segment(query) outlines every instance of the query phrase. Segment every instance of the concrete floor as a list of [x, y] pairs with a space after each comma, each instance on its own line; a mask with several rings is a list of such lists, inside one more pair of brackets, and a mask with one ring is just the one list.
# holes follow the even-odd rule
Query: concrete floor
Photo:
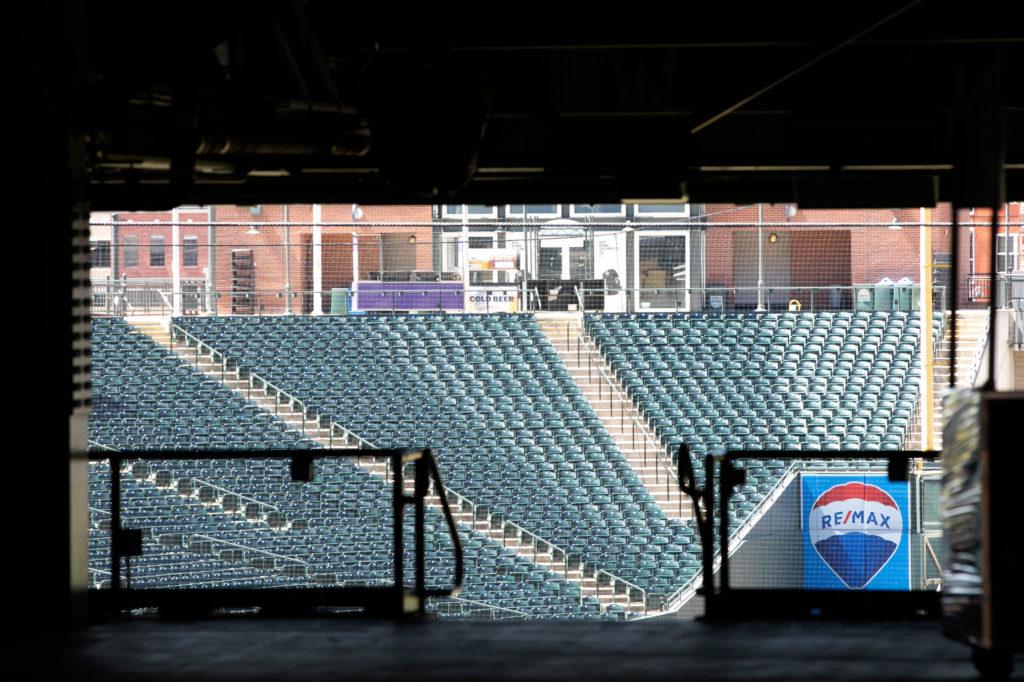
[[[776, 622], [708, 625], [692, 621], [649, 621], [629, 624], [546, 622], [507, 623], [456, 621], [409, 623], [352, 619], [296, 620], [221, 619], [192, 622], [141, 620], [99, 625], [67, 636], [33, 636], [15, 644], [9, 638], [3, 646], [5, 679], [89, 680], [93, 679], [136, 680], [383, 680], [669, 680], [977, 680], [967, 646], [944, 639], [936, 622], [896, 623]], [[1017, 677], [1021, 676], [1023, 661], [1017, 657]]]

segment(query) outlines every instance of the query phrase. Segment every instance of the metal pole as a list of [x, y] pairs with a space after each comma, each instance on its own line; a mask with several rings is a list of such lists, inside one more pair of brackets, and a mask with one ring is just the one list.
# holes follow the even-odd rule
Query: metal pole
[[921, 382], [922, 402], [921, 418], [922, 436], [922, 446], [925, 451], [934, 450], [934, 425], [933, 421], [934, 397], [934, 363], [932, 329], [932, 285], [933, 273], [932, 250], [931, 209], [921, 207], [920, 212], [920, 299], [922, 370]]
[[313, 255], [313, 296], [312, 315], [323, 315], [322, 294], [322, 280], [323, 276], [322, 265], [322, 206], [318, 204], [313, 204], [313, 213], [312, 244]]
[[217, 307], [216, 291], [217, 287], [216, 272], [216, 251], [215, 242], [216, 236], [214, 223], [215, 221], [215, 207], [211, 206], [208, 210], [210, 223], [207, 227], [207, 275], [208, 283], [207, 310], [215, 315], [217, 311]]
[[172, 316], [178, 317], [182, 314], [181, 282], [180, 233], [180, 218], [179, 209], [175, 208], [172, 212], [171, 239], [171, 276], [172, 280], [171, 291]]
[[285, 288], [285, 301], [284, 312], [291, 315], [291, 261], [289, 213], [289, 206], [285, 203], [284, 210], [284, 258]]
[[758, 209], [758, 299], [757, 312], [765, 312], [764, 281], [764, 247], [763, 224], [763, 205], [759, 203], [757, 207]]
[[524, 203], [524, 219], [522, 247], [520, 255], [520, 262], [518, 263], [521, 280], [522, 296], [522, 301], [520, 307], [521, 311], [529, 311], [527, 282], [526, 259], [526, 228], [525, 224], [526, 214], [526, 206]]
[[393, 513], [394, 523], [393, 532], [394, 576], [397, 604], [400, 610], [404, 611], [404, 563], [403, 540], [404, 492], [401, 453], [392, 456], [389, 460], [393, 476]]

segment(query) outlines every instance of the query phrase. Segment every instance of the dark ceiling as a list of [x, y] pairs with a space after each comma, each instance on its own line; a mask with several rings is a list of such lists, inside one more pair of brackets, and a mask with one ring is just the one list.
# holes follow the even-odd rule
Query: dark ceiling
[[[542, 6], [482, 3], [458, 11], [422, 6], [296, 0], [292, 2], [78, 2], [59, 18], [49, 3], [23, 2], [11, 6], [9, 31], [23, 41], [29, 57], [49, 40], [69, 40], [72, 124], [84, 142], [89, 196], [94, 209], [156, 208], [186, 203], [272, 203], [286, 201], [430, 202], [583, 201], [686, 197], [693, 202], [795, 201], [804, 206], [914, 206], [958, 198], [963, 205], [1024, 198], [1024, 29], [1002, 3], [888, 2], [689, 3], [621, 5], [615, 14], [593, 2], [570, 18], [555, 18]], [[1004, 160], [1006, 197], [997, 189]]]

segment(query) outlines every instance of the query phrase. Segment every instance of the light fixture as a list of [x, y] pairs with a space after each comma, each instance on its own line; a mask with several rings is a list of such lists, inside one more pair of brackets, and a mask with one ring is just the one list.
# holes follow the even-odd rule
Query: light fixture
[[262, 210], [262, 205], [254, 205], [249, 207], [249, 211], [252, 216], [257, 216], [261, 214]]
[[351, 210], [351, 214], [353, 221], [357, 220], [363, 217], [364, 213], [361, 207], [357, 204], [352, 204]]
[[778, 237], [777, 233], [773, 232], [769, 234], [768, 239], [769, 243], [775, 243], [778, 241]]
[[248, 235], [259, 235], [260, 233], [255, 224], [250, 224], [250, 228], [249, 229], [246, 233]]
[[887, 228], [891, 230], [902, 230], [903, 228], [899, 221], [897, 217], [894, 216], [891, 223], [887, 225]]
[[787, 220], [792, 219], [796, 214], [797, 210], [797, 206], [793, 204], [786, 204], [785, 209], [785, 213]]
[[410, 235], [408, 238], [408, 243], [411, 244], [415, 244], [417, 240], [415, 235]]

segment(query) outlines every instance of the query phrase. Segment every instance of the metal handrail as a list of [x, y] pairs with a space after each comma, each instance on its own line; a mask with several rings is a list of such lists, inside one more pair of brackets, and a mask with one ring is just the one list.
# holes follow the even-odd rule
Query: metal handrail
[[937, 584], [939, 589], [941, 589], [943, 570], [943, 568], [931, 544], [930, 540], [926, 534], [922, 534], [924, 544], [930, 559], [937, 570], [939, 574], [939, 578], [929, 579], [926, 580], [926, 586], [929, 584]]
[[[534, 562], [538, 553], [546, 553], [542, 549], [538, 551], [538, 544], [546, 545], [554, 560], [555, 552], [561, 554], [563, 566], [563, 578], [569, 580], [568, 576], [570, 560], [578, 564], [581, 575], [585, 576], [589, 568], [595, 576], [602, 574], [607, 578], [614, 595], [614, 585], [619, 584], [624, 585], [640, 594], [646, 612], [648, 608], [647, 591], [640, 587], [606, 570], [593, 567], [579, 556], [549, 541], [513, 522], [502, 518], [498, 528], [502, 535], [503, 546], [510, 528], [522, 539], [523, 535], [529, 537], [534, 550]], [[470, 528], [474, 530], [479, 506], [455, 491], [445, 488], [444, 494], [454, 496], [461, 506], [468, 505], [473, 521]], [[494, 527], [494, 515], [487, 512], [486, 519], [488, 524]], [[626, 599], [630, 602], [634, 601], [628, 592]], [[600, 583], [596, 589], [600, 597]], [[577, 602], [582, 603], [582, 593]]]
[[103, 444], [90, 439], [87, 440], [88, 445], [94, 447], [107, 451], [118, 451], [118, 449]]
[[[796, 461], [791, 464], [780, 478], [757, 504], [733, 535], [737, 542], [731, 544], [730, 555], [736, 552], [742, 544], [744, 538], [791, 483], [798, 470], [804, 467], [802, 462]], [[667, 597], [663, 608], [668, 611], [676, 611], [688, 602], [689, 598], [677, 602], [685, 591], [692, 590], [695, 594], [698, 581], [702, 579], [703, 570], [699, 568], [696, 573], [673, 593]], [[719, 565], [721, 560], [720, 549], [716, 551], [715, 566]]]
[[444, 603], [434, 605], [435, 610], [440, 610], [441, 605], [450, 603], [461, 604], [467, 604], [487, 610], [491, 611], [506, 612], [524, 618], [531, 618], [530, 614], [513, 608], [494, 605], [460, 597], [448, 597]]
[[228, 545], [232, 547], [258, 553], [278, 559], [297, 563], [298, 565], [310, 566], [310, 562], [269, 551], [251, 547], [227, 540], [216, 538], [200, 533], [194, 533], [188, 536], [190, 539], [197, 538]]
[[[441, 498], [442, 511], [452, 542], [455, 561], [455, 576], [451, 589], [428, 589], [426, 584], [425, 521], [425, 499], [432, 480], [436, 489], [443, 486], [431, 449], [407, 449], [376, 450], [373, 456], [388, 456], [394, 463], [393, 499], [394, 509], [393, 528], [395, 547], [403, 547], [404, 527], [402, 522], [405, 505], [413, 505], [415, 513], [415, 584], [414, 593], [418, 598], [418, 611], [423, 612], [427, 598], [454, 596], [460, 591], [464, 577], [463, 549], [456, 526], [445, 498]], [[177, 451], [125, 451], [115, 454], [90, 454], [89, 461], [108, 461], [112, 475], [110, 485], [111, 492], [112, 540], [110, 557], [112, 597], [112, 605], [116, 607], [121, 603], [121, 560], [124, 556], [125, 531], [121, 524], [122, 501], [120, 479], [123, 460], [152, 460], [177, 459], [195, 461], [238, 458], [291, 460], [293, 464], [311, 464], [318, 459], [358, 456], [359, 452], [343, 454], [322, 453], [312, 450], [269, 450], [258, 455], [208, 451], [183, 452]], [[403, 553], [397, 552], [394, 557], [394, 590], [404, 591], [405, 579]], [[407, 462], [415, 465], [414, 491], [411, 495], [405, 489], [403, 478], [403, 466]], [[136, 593], [150, 599], [158, 598], [152, 594]]]
[[[604, 367], [596, 366], [597, 371], [609, 386], [609, 390], [614, 392], [621, 403], [628, 403], [633, 406], [635, 412], [640, 413], [633, 401], [619, 385], [617, 379], [613, 380]], [[639, 419], [635, 413], [628, 416], [634, 427], [639, 427], [645, 439], [645, 458], [647, 441], [660, 446], [668, 451], [668, 446], [662, 442], [656, 434], [652, 434], [651, 430], [645, 420]], [[661, 465], [665, 470], [667, 487], [673, 479], [678, 486], [678, 476], [671, 463], [663, 460], [660, 448], [655, 448], [653, 455], [656, 463]], [[591, 353], [596, 353], [604, 358], [603, 352], [596, 345], [590, 337], [584, 325], [581, 325], [582, 337], [577, 337], [577, 344], [581, 343]], [[590, 356], [588, 352], [588, 361]]]
[[[975, 353], [968, 374], [968, 388], [974, 388], [984, 360], [986, 355], [986, 351], [993, 352], [990, 342], [990, 317], [986, 315], [984, 318], [984, 325], [981, 332], [980, 339], [975, 349]], [[952, 352], [955, 353], [957, 345], [956, 339], [952, 339]], [[957, 380], [953, 377], [954, 384]]]
[[234, 491], [196, 477], [185, 477], [190, 480], [201, 485], [207, 486], [225, 494], [235, 495], [241, 500], [257, 504], [261, 507], [266, 507], [274, 511], [282, 511], [279, 507], [270, 503], [266, 503], [246, 495], [238, 493]]

